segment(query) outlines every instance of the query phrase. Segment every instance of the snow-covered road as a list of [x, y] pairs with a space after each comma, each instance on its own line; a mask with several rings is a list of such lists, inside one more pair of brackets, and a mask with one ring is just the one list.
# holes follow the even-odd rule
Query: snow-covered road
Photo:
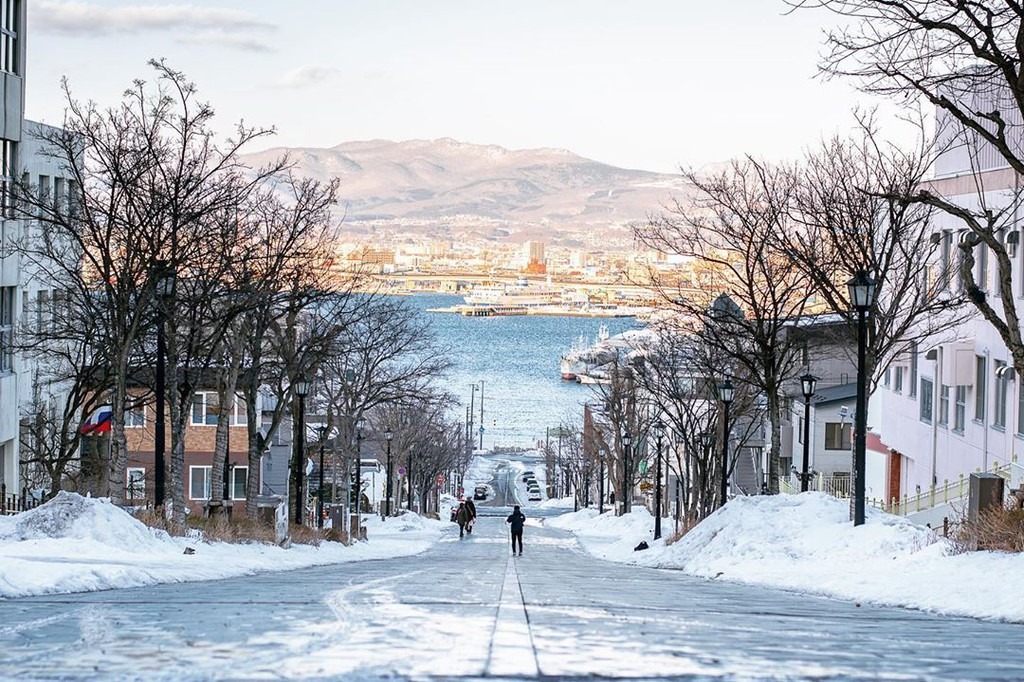
[[461, 541], [454, 524], [436, 547], [419, 556], [352, 563], [224, 580], [81, 594], [0, 601], [0, 677], [24, 679], [412, 679], [573, 677], [775, 679], [1023, 679], [1024, 663], [1014, 652], [1024, 651], [1024, 626], [936, 616], [916, 611], [876, 607], [690, 577], [674, 572], [603, 562], [583, 552], [569, 533], [544, 528], [533, 518], [526, 532], [524, 557], [510, 557], [504, 518], [482, 516], [473, 535]]

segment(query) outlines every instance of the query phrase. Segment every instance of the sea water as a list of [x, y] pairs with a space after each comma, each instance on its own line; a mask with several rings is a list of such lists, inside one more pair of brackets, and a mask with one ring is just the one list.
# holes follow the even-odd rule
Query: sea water
[[583, 402], [599, 400], [600, 395], [595, 388], [560, 379], [560, 359], [582, 335], [592, 344], [602, 325], [613, 335], [639, 326], [633, 318], [602, 318], [547, 316], [521, 316], [467, 317], [452, 313], [429, 313], [428, 309], [449, 307], [463, 303], [460, 296], [423, 294], [404, 298], [406, 305], [423, 313], [439, 343], [450, 348], [453, 369], [437, 383], [460, 400], [462, 410], [451, 418], [463, 421], [476, 385], [474, 405], [474, 437], [479, 447], [480, 407], [481, 388], [483, 396], [483, 441], [485, 450], [498, 446], [535, 447], [544, 441], [547, 431], [563, 424], [582, 427]]

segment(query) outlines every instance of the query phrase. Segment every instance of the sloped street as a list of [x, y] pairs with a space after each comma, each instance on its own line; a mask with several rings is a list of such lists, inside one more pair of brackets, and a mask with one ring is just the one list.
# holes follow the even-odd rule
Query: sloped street
[[45, 598], [0, 601], [0, 642], [5, 666], [0, 676], [9, 679], [446, 679], [505, 678], [864, 679], [1024, 679], [1024, 662], [1015, 654], [1024, 648], [1024, 629], [1018, 625], [934, 616], [914, 611], [870, 606], [688, 577], [678, 572], [638, 568], [604, 562], [586, 555], [568, 533], [543, 528], [539, 519], [529, 521], [524, 557], [510, 557], [503, 508], [484, 509], [474, 534], [461, 540], [454, 524], [438, 546], [422, 555], [223, 580]]

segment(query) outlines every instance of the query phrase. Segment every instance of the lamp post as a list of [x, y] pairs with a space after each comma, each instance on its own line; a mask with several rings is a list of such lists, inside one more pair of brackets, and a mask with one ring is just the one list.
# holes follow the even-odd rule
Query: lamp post
[[318, 528], [322, 530], [324, 523], [324, 508], [323, 504], [324, 488], [324, 443], [328, 427], [325, 423], [319, 430], [319, 481], [318, 504], [317, 508]]
[[356, 423], [356, 434], [355, 477], [355, 496], [356, 524], [357, 534], [360, 534], [361, 522], [361, 490], [362, 486], [361, 477], [361, 442], [363, 438], [362, 431], [362, 421]]
[[656, 470], [655, 493], [655, 506], [654, 539], [660, 539], [661, 535], [661, 495], [662, 491], [661, 484], [662, 471], [661, 464], [662, 441], [664, 425], [660, 420], [656, 420], [653, 425], [656, 436]]
[[599, 501], [599, 515], [604, 514], [604, 505], [605, 489], [604, 484], [605, 474], [603, 457], [598, 454], [599, 466], [599, 479], [598, 483]]
[[479, 449], [483, 451], [484, 423], [484, 380], [480, 380], [480, 416], [479, 439]]
[[876, 283], [866, 271], [860, 270], [847, 283], [850, 300], [858, 314], [858, 347], [857, 390], [855, 424], [854, 479], [854, 526], [863, 525], [865, 518], [865, 480], [867, 395], [866, 394], [866, 316], [874, 302], [875, 297]]
[[165, 421], [165, 400], [166, 396], [165, 377], [166, 349], [165, 326], [166, 318], [165, 303], [173, 297], [175, 281], [175, 272], [165, 260], [155, 260], [153, 270], [157, 317], [157, 351], [155, 374], [155, 423], [154, 446], [154, 507], [158, 508], [164, 505], [166, 483], [165, 482], [166, 469], [165, 458], [166, 432]]
[[810, 432], [810, 401], [814, 394], [817, 378], [810, 374], [806, 374], [801, 377], [802, 392], [805, 399], [804, 406], [803, 453], [802, 467], [800, 476], [801, 480], [801, 492], [807, 492], [809, 488], [809, 464]]
[[623, 474], [622, 509], [624, 514], [630, 511], [628, 504], [631, 494], [630, 480], [631, 476], [630, 455], [631, 435], [627, 432], [622, 435], [622, 442], [624, 449], [624, 469]]
[[720, 507], [725, 505], [727, 497], [728, 461], [729, 431], [729, 413], [730, 405], [734, 397], [735, 389], [729, 377], [723, 382], [718, 385], [718, 396], [724, 407], [723, 422], [722, 469], [721, 488], [721, 502]]
[[296, 497], [294, 510], [295, 510], [295, 523], [303, 526], [304, 522], [303, 478], [305, 462], [305, 436], [304, 413], [304, 401], [309, 389], [309, 383], [301, 373], [296, 379], [292, 387], [294, 392], [298, 399], [298, 413], [296, 419], [297, 427], [295, 433], [295, 458], [296, 462], [295, 471], [295, 487]]
[[392, 481], [392, 463], [391, 444], [394, 433], [388, 428], [384, 433], [387, 451], [386, 454], [386, 472], [385, 499], [384, 518], [391, 515]]

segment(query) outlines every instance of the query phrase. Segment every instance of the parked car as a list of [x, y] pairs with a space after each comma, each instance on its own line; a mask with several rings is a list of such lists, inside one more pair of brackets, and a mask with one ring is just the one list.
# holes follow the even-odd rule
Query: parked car
[[538, 491], [530, 491], [528, 498], [529, 501], [541, 501], [542, 499], [541, 493]]
[[474, 500], [486, 500], [488, 491], [487, 486], [481, 485], [475, 487], [474, 492]]
[[535, 478], [534, 472], [532, 471], [524, 471], [522, 475], [522, 482], [526, 482], [531, 479]]

